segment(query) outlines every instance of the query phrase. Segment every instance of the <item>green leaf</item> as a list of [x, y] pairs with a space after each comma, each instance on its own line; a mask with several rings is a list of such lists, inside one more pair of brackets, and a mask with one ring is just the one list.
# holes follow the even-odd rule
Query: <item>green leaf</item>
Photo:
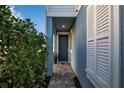
[[3, 82], [0, 82], [0, 88], [5, 88], [9, 87], [9, 83], [5, 81], [1, 81]]
[[[0, 40], [2, 40], [2, 42], [0, 42], [0, 81], [0, 87], [10, 87], [11, 84], [11, 87], [42, 87], [46, 86], [45, 79], [46, 81], [47, 77], [45, 70], [45, 64], [47, 56], [47, 48], [42, 46], [42, 45], [46, 45], [47, 38], [46, 37], [43, 33], [38, 33], [36, 27], [35, 29], [35, 24], [30, 20], [32, 19], [24, 19], [24, 20], [17, 18], [14, 17], [9, 9], [9, 7], [5, 6], [1, 6], [0, 9]], [[38, 50], [41, 50], [40, 54], [39, 52], [38, 54]], [[8, 53], [6, 54], [5, 55], [5, 50]], [[6, 45], [6, 49], [5, 47]]]

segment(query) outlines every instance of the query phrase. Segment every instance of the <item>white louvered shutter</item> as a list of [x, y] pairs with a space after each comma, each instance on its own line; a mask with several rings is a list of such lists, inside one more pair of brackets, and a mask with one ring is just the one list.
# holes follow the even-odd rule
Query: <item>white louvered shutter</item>
[[[93, 12], [95, 12], [95, 16], [92, 18], [96, 21], [93, 23], [89, 23], [91, 21], [88, 21], [88, 45], [90, 44], [89, 38], [90, 38], [89, 34], [93, 32], [90, 30], [90, 26], [89, 24], [94, 25], [95, 25], [94, 28], [95, 29], [94, 34], [94, 40], [91, 41], [94, 41], [92, 45], [94, 45], [93, 48], [88, 46], [87, 52], [87, 59], [91, 59], [87, 61], [87, 70], [88, 68], [92, 70], [89, 66], [88, 63], [93, 64], [95, 70], [94, 72], [94, 76], [92, 77], [91, 78], [89, 74], [89, 76], [91, 80], [97, 88], [98, 87], [111, 87], [111, 6], [105, 5], [101, 5], [97, 6], [91, 6], [94, 7], [95, 11]], [[92, 54], [91, 51], [89, 53], [89, 50], [95, 51], [94, 52], [94, 55], [91, 57], [90, 55]], [[88, 20], [91, 17], [90, 12], [88, 12]], [[90, 62], [90, 60], [94, 60], [94, 62]], [[92, 58], [93, 57], [95, 58]]]
[[95, 65], [95, 47], [94, 43], [95, 41], [94, 37], [95, 27], [95, 23], [94, 25], [95, 21], [94, 19], [95, 15], [95, 12], [94, 14], [95, 9], [94, 6], [89, 6], [87, 12], [87, 17], [88, 15], [87, 20], [87, 32], [88, 30], [87, 34], [88, 32], [87, 37], [87, 42], [88, 40], [87, 44], [87, 48], [88, 46], [87, 51], [87, 71], [92, 78], [94, 77], [94, 74], [96, 69], [94, 68], [96, 68]]
[[111, 7], [106, 5], [107, 6], [103, 5], [104, 6], [100, 5], [98, 6], [97, 7], [97, 25], [96, 23], [97, 29], [97, 37], [96, 35], [97, 41], [97, 47], [96, 45], [97, 51], [97, 61], [96, 68], [97, 66], [96, 73], [97, 77], [99, 81], [100, 86], [103, 87], [110, 87], [111, 73], [111, 53], [110, 55], [111, 51], [111, 33], [110, 35], [111, 31]]

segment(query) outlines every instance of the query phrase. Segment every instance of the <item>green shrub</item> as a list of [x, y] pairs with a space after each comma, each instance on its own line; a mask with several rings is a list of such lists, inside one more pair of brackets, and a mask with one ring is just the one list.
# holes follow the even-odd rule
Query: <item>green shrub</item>
[[45, 83], [46, 82], [44, 82], [47, 78], [45, 70], [45, 66], [47, 54], [46, 43], [46, 36], [42, 33], [38, 33], [30, 19], [26, 19], [24, 20], [17, 18], [14, 17], [11, 12], [8, 6], [1, 6], [0, 9], [0, 87], [44, 87]]

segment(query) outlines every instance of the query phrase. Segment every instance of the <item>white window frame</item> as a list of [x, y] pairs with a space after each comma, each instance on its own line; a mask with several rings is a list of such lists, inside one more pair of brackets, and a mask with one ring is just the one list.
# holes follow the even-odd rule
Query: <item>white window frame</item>
[[121, 87], [121, 78], [120, 80], [121, 76], [121, 65], [120, 67], [121, 63], [121, 62], [120, 58], [121, 60], [120, 56], [121, 58], [120, 54], [121, 56], [120, 52], [121, 54], [120, 49], [120, 12], [119, 5], [114, 5], [112, 9], [112, 16], [113, 14], [112, 18], [113, 16], [112, 24], [113, 22], [112, 27], [113, 32], [112, 35], [112, 50], [113, 48], [112, 55], [112, 63], [113, 61], [112, 68], [112, 72], [113, 70], [112, 74], [112, 78], [113, 76], [112, 81], [113, 79], [112, 83], [112, 87], [118, 88]]

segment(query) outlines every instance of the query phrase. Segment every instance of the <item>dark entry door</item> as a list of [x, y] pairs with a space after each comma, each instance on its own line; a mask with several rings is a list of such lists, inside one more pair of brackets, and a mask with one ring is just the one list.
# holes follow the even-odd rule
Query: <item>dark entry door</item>
[[59, 61], [62, 62], [67, 62], [68, 60], [68, 35], [59, 35]]

